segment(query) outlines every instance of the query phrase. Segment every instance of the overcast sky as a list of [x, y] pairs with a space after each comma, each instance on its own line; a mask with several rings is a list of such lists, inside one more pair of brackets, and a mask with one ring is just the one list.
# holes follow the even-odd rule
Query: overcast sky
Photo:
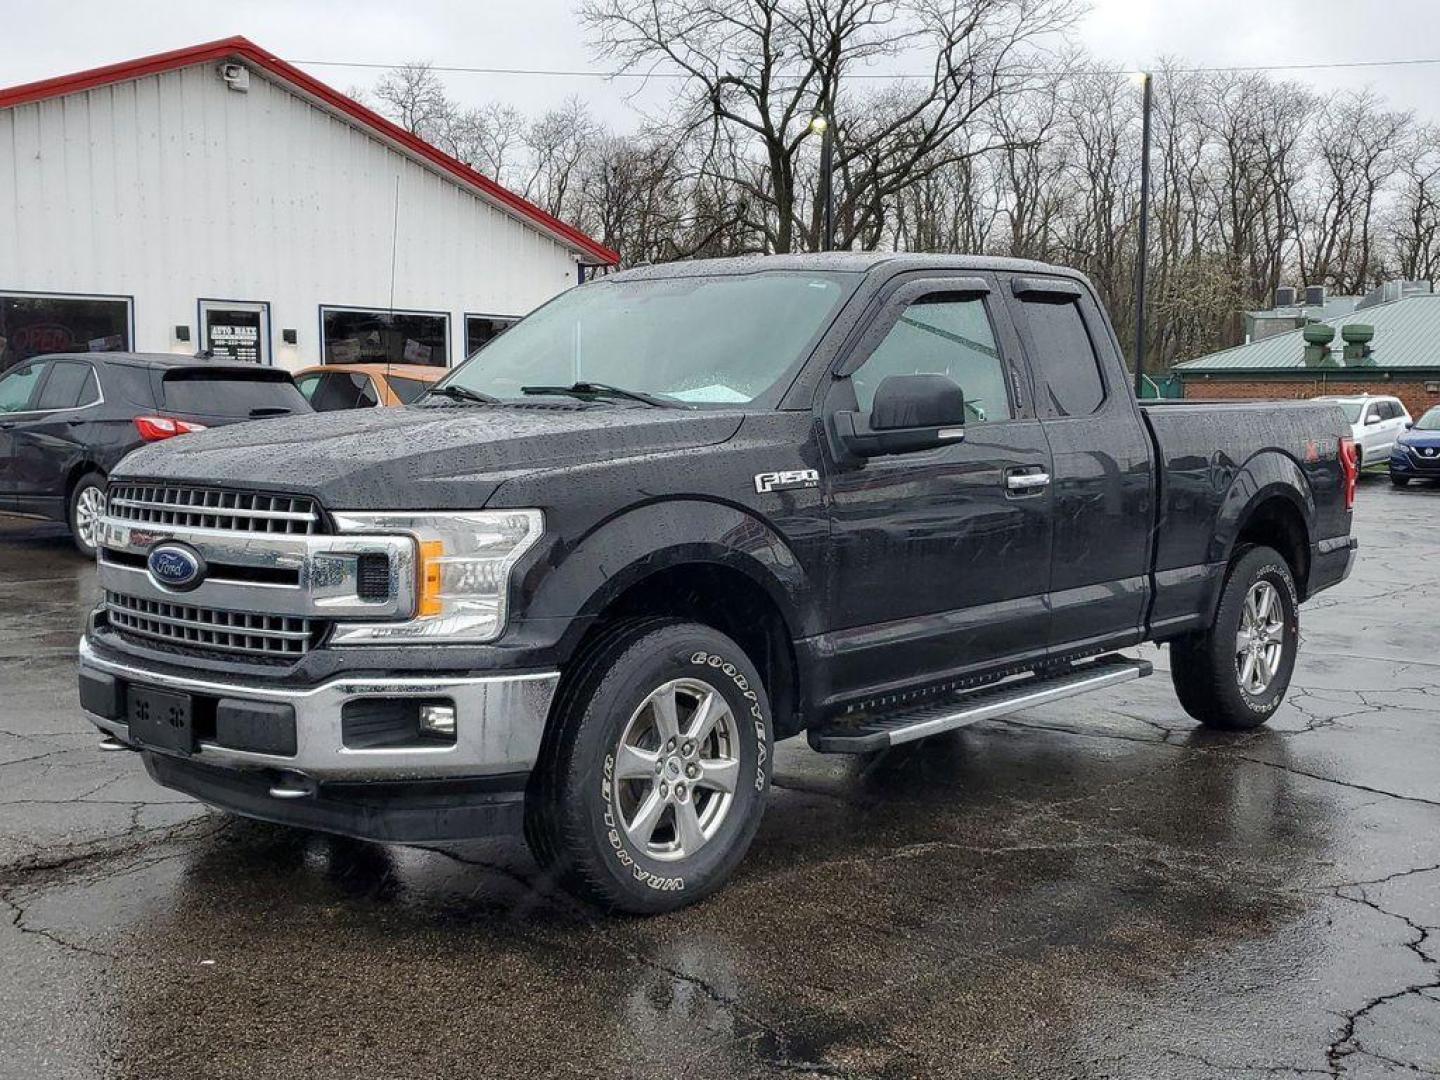
[[[12, 85], [240, 33], [288, 60], [393, 63], [424, 59], [440, 65], [599, 69], [573, 14], [577, 0], [152, 0], [0, 0], [0, 25], [4, 25], [0, 86]], [[1077, 36], [1097, 56], [1127, 68], [1143, 66], [1162, 56], [1180, 57], [1194, 66], [1272, 64], [1404, 59], [1440, 59], [1440, 0], [1094, 0]], [[577, 94], [591, 102], [597, 114], [617, 127], [629, 127], [640, 110], [663, 105], [663, 89], [655, 86], [633, 101], [634, 84], [586, 78], [452, 74], [445, 77], [452, 96], [471, 105], [498, 98], [533, 112]], [[1397, 105], [1440, 120], [1440, 65], [1278, 73], [1325, 88], [1374, 86]], [[312, 74], [340, 89], [371, 85], [379, 73], [359, 68], [303, 65]]]

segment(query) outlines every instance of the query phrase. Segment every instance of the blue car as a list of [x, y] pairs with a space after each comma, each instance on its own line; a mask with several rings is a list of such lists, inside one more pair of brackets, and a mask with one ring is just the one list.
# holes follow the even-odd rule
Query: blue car
[[1404, 487], [1412, 479], [1440, 480], [1440, 405], [1430, 409], [1402, 435], [1398, 437], [1390, 454], [1389, 473], [1393, 485]]

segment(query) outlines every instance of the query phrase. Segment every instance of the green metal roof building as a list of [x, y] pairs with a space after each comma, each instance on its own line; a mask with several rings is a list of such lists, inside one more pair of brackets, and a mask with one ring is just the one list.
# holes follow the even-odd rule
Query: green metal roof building
[[[1283, 333], [1178, 364], [1172, 370], [1183, 382], [1186, 397], [1298, 398], [1330, 394], [1389, 393], [1402, 398], [1413, 417], [1440, 403], [1440, 295], [1426, 293], [1364, 307], [1348, 314], [1316, 322], [1301, 330]], [[1365, 327], [1374, 331], [1366, 342]], [[1321, 341], [1331, 335], [1334, 342]]]

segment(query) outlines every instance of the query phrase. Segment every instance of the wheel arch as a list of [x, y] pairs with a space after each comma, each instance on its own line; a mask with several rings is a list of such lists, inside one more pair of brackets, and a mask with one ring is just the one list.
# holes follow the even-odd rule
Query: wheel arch
[[1247, 462], [1231, 483], [1220, 508], [1215, 530], [1212, 561], [1227, 564], [1241, 546], [1261, 543], [1277, 550], [1289, 564], [1302, 600], [1306, 598], [1311, 561], [1311, 545], [1317, 513], [1314, 495], [1309, 482], [1300, 466], [1289, 456], [1277, 451], [1266, 451]]

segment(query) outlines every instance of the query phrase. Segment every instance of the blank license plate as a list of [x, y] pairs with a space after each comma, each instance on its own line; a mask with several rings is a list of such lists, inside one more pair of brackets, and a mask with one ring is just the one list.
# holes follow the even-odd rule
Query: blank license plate
[[194, 751], [192, 698], [188, 695], [133, 685], [127, 688], [127, 717], [131, 739], [145, 747], [188, 754]]

